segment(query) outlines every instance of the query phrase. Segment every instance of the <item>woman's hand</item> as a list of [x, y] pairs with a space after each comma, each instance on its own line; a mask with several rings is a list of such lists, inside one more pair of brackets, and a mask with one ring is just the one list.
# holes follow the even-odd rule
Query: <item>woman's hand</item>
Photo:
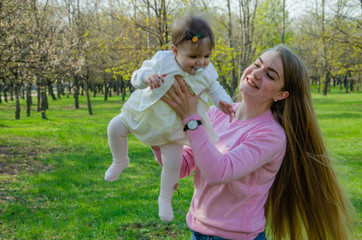
[[171, 98], [171, 99], [164, 96], [160, 99], [169, 105], [176, 113], [182, 120], [198, 112], [197, 111], [198, 102], [202, 93], [201, 91], [198, 95], [192, 95], [186, 84], [181, 76], [175, 76], [175, 81], [172, 87], [174, 91], [173, 92], [171, 88], [168, 92], [168, 93]]

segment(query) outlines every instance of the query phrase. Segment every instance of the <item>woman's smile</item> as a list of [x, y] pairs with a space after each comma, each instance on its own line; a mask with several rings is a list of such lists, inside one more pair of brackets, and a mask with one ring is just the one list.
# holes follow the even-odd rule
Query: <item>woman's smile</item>
[[248, 85], [254, 88], [259, 89], [259, 87], [255, 84], [254, 80], [253, 82], [250, 78], [247, 78], [247, 81]]

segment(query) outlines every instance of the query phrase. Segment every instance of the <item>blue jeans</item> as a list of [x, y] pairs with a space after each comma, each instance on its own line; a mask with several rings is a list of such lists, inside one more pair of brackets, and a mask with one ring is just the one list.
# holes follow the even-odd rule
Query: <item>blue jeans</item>
[[[206, 235], [196, 232], [195, 232], [191, 230], [192, 233], [191, 240], [228, 240], [220, 237]], [[267, 240], [264, 232], [262, 232], [253, 240]]]

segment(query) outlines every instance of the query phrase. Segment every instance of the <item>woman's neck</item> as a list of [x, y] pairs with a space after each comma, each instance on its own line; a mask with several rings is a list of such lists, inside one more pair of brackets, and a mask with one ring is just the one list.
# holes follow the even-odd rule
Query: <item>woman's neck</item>
[[266, 112], [270, 109], [270, 106], [262, 106], [255, 104], [250, 103], [246, 103], [244, 99], [242, 99], [237, 109], [235, 115], [237, 119], [242, 120], [246, 120], [254, 118]]

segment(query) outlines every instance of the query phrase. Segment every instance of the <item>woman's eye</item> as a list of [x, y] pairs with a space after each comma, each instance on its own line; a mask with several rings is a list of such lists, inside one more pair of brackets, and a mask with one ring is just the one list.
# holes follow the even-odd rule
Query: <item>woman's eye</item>
[[267, 77], [271, 79], [271, 80], [275, 80], [274, 79], [271, 75], [267, 73]]
[[261, 66], [257, 63], [254, 63], [255, 66], [259, 68]]

